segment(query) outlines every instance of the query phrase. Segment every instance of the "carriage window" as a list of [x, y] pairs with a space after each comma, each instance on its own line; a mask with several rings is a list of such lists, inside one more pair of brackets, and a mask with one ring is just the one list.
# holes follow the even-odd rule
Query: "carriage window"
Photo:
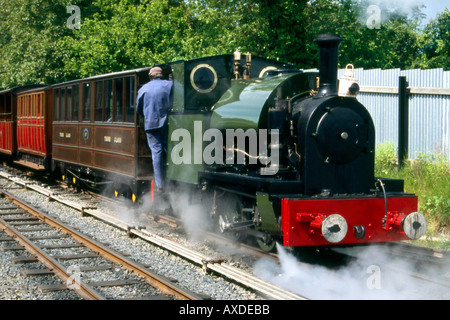
[[67, 94], [67, 98], [66, 103], [67, 103], [66, 112], [66, 120], [70, 121], [71, 120], [72, 108], [72, 87], [70, 86], [69, 85], [66, 89]]
[[32, 105], [31, 114], [33, 117], [37, 116], [37, 102], [39, 98], [39, 95], [37, 94], [35, 94], [31, 96]]
[[96, 93], [95, 98], [95, 121], [103, 121], [103, 81], [97, 81], [95, 85], [95, 89]]
[[112, 120], [113, 97], [113, 91], [112, 80], [107, 80], [105, 84], [106, 90], [106, 96], [105, 94], [106, 102], [106, 113], [105, 118], [107, 122], [111, 122]]
[[31, 116], [30, 112], [31, 96], [27, 95], [29, 96], [26, 96], [25, 101], [25, 109], [24, 114], [26, 117], [30, 117]]
[[22, 97], [21, 100], [21, 116], [24, 117], [26, 116], [26, 100], [25, 102], [26, 97]]
[[43, 94], [39, 94], [38, 96], [37, 94], [37, 98], [36, 100], [37, 104], [36, 105], [36, 116], [40, 117], [42, 116], [41, 111], [41, 105], [43, 97]]
[[32, 116], [37, 117], [39, 113], [38, 110], [40, 107], [40, 94], [34, 94], [32, 97], [33, 105], [32, 112]]
[[34, 96], [33, 95], [29, 95], [28, 98], [28, 116], [31, 117], [33, 116], [33, 110], [34, 102], [34, 98], [33, 100]]
[[134, 123], [134, 119], [135, 101], [135, 81], [134, 77], [130, 77], [126, 78], [126, 96], [127, 94], [126, 101], [126, 122], [129, 122]]
[[54, 102], [53, 109], [54, 121], [58, 121], [60, 119], [59, 116], [59, 112], [58, 108], [59, 102], [59, 89], [55, 89], [54, 92]]
[[122, 122], [123, 120], [122, 116], [123, 112], [122, 107], [123, 109], [123, 79], [121, 78], [117, 78], [119, 79], [115, 79], [115, 92], [116, 100], [115, 98], [116, 104], [116, 109], [115, 118], [114, 118], [116, 122]]
[[60, 120], [63, 121], [66, 119], [66, 90], [65, 88], [61, 88], [60, 95]]
[[27, 100], [28, 104], [26, 106], [27, 110], [26, 108], [26, 114], [29, 116], [27, 117], [31, 117], [31, 105], [32, 107], [31, 95], [29, 95]]
[[6, 95], [6, 113], [11, 113], [12, 108], [11, 107], [11, 95]]
[[24, 98], [21, 97], [17, 98], [17, 104], [18, 112], [18, 116], [23, 116], [23, 99]]
[[79, 102], [79, 87], [78, 85], [74, 85], [73, 88], [74, 104], [72, 110], [72, 121], [78, 121]]
[[90, 121], [90, 93], [91, 95], [90, 89], [90, 85], [89, 83], [85, 83], [83, 86], [84, 92], [83, 111], [83, 121]]

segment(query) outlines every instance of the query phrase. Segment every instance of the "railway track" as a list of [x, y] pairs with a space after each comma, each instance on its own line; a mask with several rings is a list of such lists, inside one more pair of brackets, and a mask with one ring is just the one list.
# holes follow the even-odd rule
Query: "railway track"
[[[95, 300], [103, 300], [107, 298], [98, 288], [114, 286], [120, 286], [142, 284], [146, 283], [154, 289], [155, 295], [146, 298], [155, 299], [161, 298], [161, 293], [165, 299], [200, 300], [204, 298], [172, 283], [167, 279], [154, 274], [141, 265], [130, 260], [122, 254], [108, 248], [104, 245], [87, 236], [23, 202], [4, 190], [0, 190], [0, 197], [4, 199], [0, 203], [0, 226], [2, 230], [9, 237], [2, 237], [0, 242], [17, 242], [20, 246], [4, 246], [2, 250], [25, 250], [30, 254], [26, 256], [21, 256], [15, 259], [15, 263], [22, 263], [40, 261], [47, 269], [27, 270], [23, 272], [30, 276], [52, 273], [61, 279], [62, 283], [55, 285], [40, 287], [46, 290], [72, 289], [84, 299]], [[119, 266], [137, 275], [134, 279], [121, 279], [102, 281], [86, 281], [74, 276], [74, 268], [86, 275], [91, 271], [109, 271], [120, 268]], [[86, 267], [62, 262], [67, 260], [96, 259], [104, 260], [93, 266]], [[32, 235], [43, 230], [47, 231], [54, 228], [54, 235], [42, 237]], [[51, 250], [71, 249], [73, 253], [69, 254], [51, 254]], [[49, 241], [58, 242], [58, 244], [48, 244]], [[47, 244], [39, 244], [45, 240]], [[63, 238], [65, 243], [60, 243]]]
[[[300, 294], [291, 289], [283, 289], [282, 285], [269, 279], [263, 280], [243, 271], [238, 267], [233, 267], [233, 262], [198, 252], [199, 250], [191, 249], [154, 232], [150, 232], [139, 225], [139, 221], [125, 221], [119, 216], [115, 216], [105, 212], [100, 208], [104, 203], [105, 199], [95, 194], [92, 195], [88, 193], [82, 194], [74, 192], [70, 189], [65, 188], [44, 186], [24, 178], [17, 178], [15, 174], [0, 172], [0, 176], [16, 183], [19, 188], [24, 188], [35, 191], [43, 195], [50, 201], [57, 201], [78, 211], [82, 215], [94, 217], [109, 224], [131, 236], [140, 238], [181, 257], [201, 267], [205, 273], [213, 273], [249, 289], [268, 299], [299, 300], [309, 295], [308, 290]], [[444, 275], [436, 277], [436, 274], [428, 274], [417, 268], [408, 270], [393, 266], [387, 268], [383, 267], [383, 275], [389, 274], [389, 277], [395, 278], [399, 275], [423, 282], [427, 288], [438, 288], [434, 291], [443, 290], [448, 290], [447, 284], [449, 277]], [[387, 252], [391, 252], [392, 256], [401, 256], [404, 261], [411, 261], [410, 265], [416, 265], [418, 260], [423, 262], [435, 259], [445, 260], [446, 254], [436, 251], [431, 253], [423, 251], [417, 252], [417, 247], [413, 246], [407, 247], [403, 246], [401, 250], [397, 250], [398, 244], [385, 245]], [[365, 286], [366, 277], [365, 266], [376, 262], [362, 262], [363, 267], [359, 268], [364, 271], [360, 282]], [[173, 221], [167, 221], [158, 217], [152, 217], [168, 225], [179, 226], [181, 222]], [[251, 248], [245, 248], [248, 255], [261, 257], [261, 253], [257, 253]], [[415, 251], [415, 259], [406, 257], [408, 251]], [[273, 263], [279, 263], [277, 257], [268, 257], [276, 262]], [[121, 204], [113, 204], [117, 209]]]
[[[0, 175], [18, 184], [20, 188], [26, 188], [44, 195], [48, 200], [60, 202], [79, 211], [81, 215], [92, 216], [113, 226], [118, 229], [122, 230], [131, 236], [140, 238], [181, 257], [203, 268], [205, 273], [213, 273], [239, 284], [259, 294], [264, 298], [270, 299], [293, 300], [300, 300], [309, 295], [306, 290], [303, 294], [295, 293], [288, 289], [280, 288], [281, 284], [275, 285], [269, 280], [263, 280], [243, 271], [238, 267], [233, 267], [233, 262], [226, 259], [201, 253], [193, 249], [162, 236], [156, 232], [152, 232], [139, 225], [139, 221], [125, 221], [119, 217], [109, 214], [98, 208], [96, 204], [103, 204], [106, 200], [96, 194], [92, 195], [88, 193], [81, 195], [70, 190], [54, 187], [42, 186], [31, 182], [27, 182], [20, 178], [0, 172]], [[448, 265], [448, 253], [438, 250], [433, 250], [411, 246], [402, 243], [384, 244], [384, 256], [391, 260], [398, 257], [411, 266], [426, 265], [430, 266], [439, 263], [444, 266]], [[444, 272], [440, 275], [427, 273], [425, 268], [412, 268], [406, 269], [393, 265], [388, 267], [382, 266], [383, 274], [396, 279], [397, 275], [405, 276], [409, 279], [419, 280], [428, 288], [438, 288], [435, 290], [448, 290], [449, 286], [450, 272]], [[361, 260], [361, 269], [363, 274], [360, 281], [365, 287], [365, 282], [368, 276], [365, 269], [368, 265], [379, 264], [376, 260], [365, 261]], [[173, 227], [179, 226], [181, 222], [163, 217], [154, 216], [153, 219]], [[261, 257], [261, 253], [251, 248], [244, 248], [238, 250], [244, 250], [250, 256]], [[265, 258], [273, 259], [277, 264], [279, 259], [275, 256], [268, 256], [264, 254]], [[113, 204], [117, 208], [121, 204]], [[435, 296], [430, 296], [439, 299], [439, 295]], [[357, 246], [351, 250], [358, 250]], [[80, 197], [86, 198], [80, 201]]]
[[[96, 203], [105, 201], [105, 199], [94, 195], [85, 194], [86, 200], [79, 201], [80, 194], [73, 195], [73, 192], [56, 187], [43, 186], [30, 180], [17, 177], [14, 173], [9, 173], [0, 171], [0, 177], [7, 179], [13, 182], [21, 188], [25, 188], [44, 195], [50, 201], [57, 201], [78, 211], [84, 216], [91, 216], [126, 232], [129, 236], [138, 237], [147, 241], [201, 267], [205, 273], [213, 273], [253, 291], [267, 299], [284, 300], [301, 300], [306, 298], [302, 296], [263, 280], [228, 264], [226, 260], [213, 258], [190, 249], [176, 242], [160, 236], [156, 233], [152, 233], [136, 225], [135, 222], [125, 221], [97, 209]], [[198, 298], [203, 298], [203, 295], [199, 295]]]

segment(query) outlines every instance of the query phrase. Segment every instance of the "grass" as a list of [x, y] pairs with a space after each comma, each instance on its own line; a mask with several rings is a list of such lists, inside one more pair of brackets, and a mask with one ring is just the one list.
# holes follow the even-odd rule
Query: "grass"
[[[427, 219], [427, 229], [426, 238], [429, 239], [433, 237], [442, 236], [446, 237], [450, 236], [450, 163], [444, 156], [431, 154], [420, 154], [413, 160], [406, 161], [403, 166], [399, 169], [397, 158], [397, 151], [394, 143], [389, 143], [378, 146], [376, 151], [375, 172], [375, 176], [403, 179], [405, 182], [405, 192], [415, 193], [419, 198], [419, 211], [423, 213]], [[440, 244], [449, 249], [450, 247], [450, 240]]]

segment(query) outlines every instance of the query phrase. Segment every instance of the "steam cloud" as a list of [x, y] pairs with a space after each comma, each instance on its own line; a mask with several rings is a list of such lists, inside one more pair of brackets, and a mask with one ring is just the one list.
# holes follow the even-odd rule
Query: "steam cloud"
[[[353, 299], [358, 300], [395, 299], [399, 300], [416, 299], [450, 299], [448, 287], [431, 284], [413, 276], [403, 270], [411, 270], [410, 262], [399, 258], [394, 260], [379, 246], [361, 247], [356, 260], [334, 270], [318, 265], [299, 263], [298, 259], [288, 252], [281, 246], [277, 245], [280, 265], [264, 259], [257, 262], [254, 268], [255, 275], [308, 298], [313, 299]], [[442, 275], [444, 270], [428, 270], [429, 274]], [[379, 275], [378, 284], [376, 279]]]
[[371, 19], [371, 14], [365, 11], [371, 6], [375, 6], [379, 7], [381, 11], [380, 14], [381, 23], [383, 24], [388, 22], [393, 16], [399, 14], [407, 16], [408, 18], [412, 17], [415, 11], [418, 8], [422, 9], [426, 7], [426, 2], [422, 0], [369, 0], [365, 2], [366, 6], [361, 7], [361, 10], [358, 19], [361, 24], [365, 25], [369, 22], [368, 19]]
[[192, 195], [187, 191], [178, 190], [174, 192], [170, 193], [170, 203], [175, 215], [182, 221], [185, 230], [192, 240], [200, 240], [203, 238], [204, 232], [211, 228], [209, 215], [203, 203], [196, 201], [192, 201]]

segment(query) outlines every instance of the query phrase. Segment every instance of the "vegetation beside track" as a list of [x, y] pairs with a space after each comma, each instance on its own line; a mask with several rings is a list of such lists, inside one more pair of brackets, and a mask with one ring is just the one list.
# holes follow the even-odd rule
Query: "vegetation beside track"
[[[438, 246], [444, 249], [450, 249], [450, 164], [449, 159], [441, 155], [435, 154], [418, 154], [416, 159], [406, 161], [403, 166], [399, 166], [397, 156], [397, 149], [393, 143], [387, 143], [377, 146], [375, 168], [375, 175], [381, 177], [397, 178], [405, 180], [405, 191], [415, 193], [419, 198], [419, 211], [423, 213], [427, 219], [427, 227], [426, 240], [421, 240], [426, 245]], [[436, 238], [447, 239], [447, 240], [435, 242], [431, 240]]]

